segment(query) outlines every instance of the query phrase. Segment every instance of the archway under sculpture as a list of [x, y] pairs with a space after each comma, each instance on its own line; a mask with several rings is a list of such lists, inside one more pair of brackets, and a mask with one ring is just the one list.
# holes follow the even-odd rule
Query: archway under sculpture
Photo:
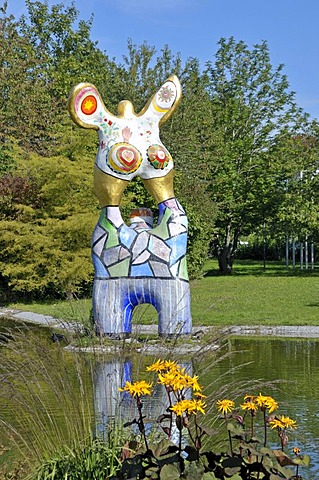
[[[132, 314], [136, 305], [149, 302], [158, 311], [158, 333], [162, 336], [169, 335], [190, 334], [192, 329], [190, 306], [190, 294], [186, 260], [188, 223], [186, 213], [174, 195], [173, 176], [173, 159], [159, 137], [159, 126], [173, 114], [181, 99], [181, 87], [177, 76], [170, 76], [152, 97], [140, 113], [136, 114], [132, 103], [126, 100], [119, 103], [117, 116], [107, 110], [95, 86], [88, 83], [80, 83], [71, 90], [68, 106], [71, 117], [78, 126], [98, 130], [99, 145], [94, 168], [94, 189], [101, 206], [101, 213], [92, 238], [92, 257], [95, 273], [93, 291], [93, 309], [96, 332], [101, 335], [117, 336], [130, 335], [132, 330]], [[141, 177], [146, 189], [157, 202], [159, 211], [157, 225], [153, 226], [152, 212], [142, 207], [131, 212], [130, 225], [126, 225], [121, 215], [120, 204], [123, 193], [128, 183], [136, 176]]]

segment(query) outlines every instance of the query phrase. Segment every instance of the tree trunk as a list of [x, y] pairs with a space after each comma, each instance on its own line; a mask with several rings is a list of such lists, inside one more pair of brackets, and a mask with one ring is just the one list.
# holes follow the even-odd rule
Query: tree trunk
[[225, 245], [223, 245], [218, 251], [218, 257], [219, 271], [224, 275], [230, 274], [232, 270], [232, 266], [230, 260], [230, 248]]
[[224, 275], [231, 274], [234, 261], [237, 250], [239, 237], [240, 232], [238, 227], [234, 230], [233, 239], [231, 239], [231, 222], [226, 227], [225, 237], [223, 245], [217, 245], [217, 252], [219, 268], [220, 272]]

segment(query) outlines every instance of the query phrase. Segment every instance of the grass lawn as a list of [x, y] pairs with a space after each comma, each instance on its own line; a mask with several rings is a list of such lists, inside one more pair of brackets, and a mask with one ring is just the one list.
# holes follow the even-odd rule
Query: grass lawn
[[[317, 268], [314, 270], [286, 269], [284, 264], [268, 262], [264, 271], [262, 262], [244, 261], [236, 261], [232, 275], [225, 277], [218, 274], [216, 261], [207, 261], [204, 277], [191, 282], [191, 294], [193, 325], [214, 325], [218, 326], [235, 325], [319, 325], [319, 272]], [[13, 302], [9, 307], [51, 315], [57, 318], [80, 321], [84, 323], [88, 322], [91, 306], [91, 299], [80, 299], [80, 300], [22, 304]], [[156, 309], [148, 305], [138, 306], [134, 315], [134, 322], [149, 323], [157, 323]]]

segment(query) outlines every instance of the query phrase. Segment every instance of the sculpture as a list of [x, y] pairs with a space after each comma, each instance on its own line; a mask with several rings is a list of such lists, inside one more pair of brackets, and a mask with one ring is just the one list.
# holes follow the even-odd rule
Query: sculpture
[[[107, 110], [95, 86], [87, 83], [82, 83], [74, 87], [70, 94], [68, 107], [72, 119], [78, 126], [99, 130], [99, 146], [94, 169], [94, 188], [102, 208], [100, 217], [93, 234], [92, 243], [92, 256], [95, 272], [93, 292], [93, 310], [96, 329], [99, 334], [113, 336], [130, 335], [132, 327], [132, 315], [134, 307], [141, 303], [150, 303], [156, 308], [159, 318], [158, 331], [160, 335], [190, 334], [191, 330], [190, 296], [186, 262], [187, 230], [187, 216], [173, 193], [173, 159], [159, 138], [159, 126], [171, 116], [181, 100], [181, 87], [177, 76], [170, 76], [139, 114], [135, 113], [132, 103], [126, 100], [119, 103], [117, 117]], [[141, 177], [146, 188], [159, 205], [159, 217], [157, 226], [152, 227], [152, 212], [147, 209], [138, 209], [131, 214], [131, 226], [127, 226], [123, 221], [119, 207], [122, 195], [129, 181], [137, 175]]]

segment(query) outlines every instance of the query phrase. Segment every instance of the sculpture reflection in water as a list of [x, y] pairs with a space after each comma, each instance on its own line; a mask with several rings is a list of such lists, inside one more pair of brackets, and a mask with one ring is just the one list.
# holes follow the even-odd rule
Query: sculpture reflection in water
[[[112, 359], [113, 360], [97, 361], [94, 382], [94, 403], [96, 423], [96, 433], [102, 438], [106, 438], [107, 429], [114, 419], [118, 422], [125, 423], [137, 418], [136, 402], [128, 392], [120, 392], [119, 389], [124, 387], [126, 382], [132, 382], [132, 361], [128, 359], [122, 362], [118, 360]], [[158, 384], [154, 386], [154, 394], [143, 399], [143, 412], [145, 412], [146, 417], [145, 424], [148, 432], [156, 425], [157, 418], [167, 410], [168, 406], [168, 397], [164, 385]], [[178, 444], [179, 432], [176, 426], [173, 425], [171, 436], [171, 442]], [[179, 364], [188, 374], [192, 376], [192, 366], [191, 361]], [[185, 398], [191, 398], [191, 391], [186, 391]], [[132, 424], [132, 428], [138, 433], [138, 428]]]
[[[82, 83], [73, 88], [69, 100], [69, 111], [74, 122], [81, 127], [95, 129], [99, 131], [99, 148], [96, 158], [94, 174], [94, 188], [102, 209], [92, 240], [92, 256], [95, 272], [93, 295], [93, 307], [96, 330], [100, 335], [125, 336], [131, 334], [133, 309], [140, 303], [149, 303], [155, 307], [159, 315], [158, 335], [190, 334], [192, 326], [190, 308], [190, 297], [186, 258], [188, 223], [185, 212], [175, 196], [173, 184], [173, 159], [159, 138], [159, 126], [171, 116], [181, 100], [181, 87], [177, 76], [170, 76], [139, 114], [135, 114], [132, 103], [126, 100], [119, 103], [117, 117], [108, 111], [94, 85]], [[158, 224], [153, 228], [152, 214], [148, 209], [140, 208], [133, 211], [130, 226], [124, 223], [120, 210], [120, 201], [127, 185], [136, 175], [141, 178], [146, 188], [158, 204]]]

